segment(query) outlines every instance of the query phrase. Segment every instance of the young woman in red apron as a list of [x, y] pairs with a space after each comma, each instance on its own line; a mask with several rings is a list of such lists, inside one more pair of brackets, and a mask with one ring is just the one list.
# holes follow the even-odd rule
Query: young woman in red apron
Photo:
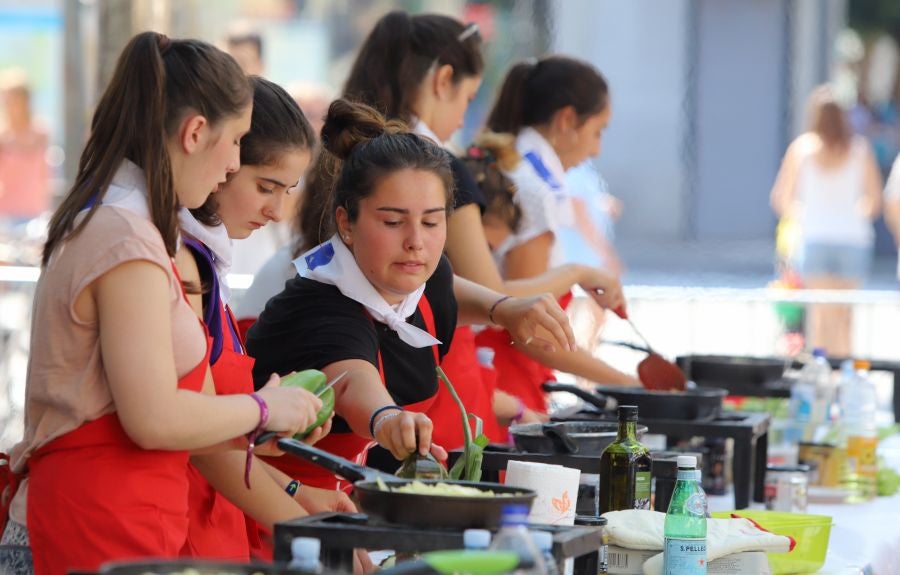
[[[469, 321], [486, 321], [490, 307], [502, 297], [495, 292], [454, 278], [448, 262], [442, 256], [451, 197], [451, 175], [446, 154], [432, 142], [386, 123], [372, 108], [338, 99], [331, 107], [322, 132], [325, 152], [338, 167], [332, 215], [338, 234], [296, 260], [300, 276], [288, 282], [283, 292], [272, 299], [248, 335], [247, 348], [256, 359], [254, 370], [258, 384], [264, 372], [282, 373], [303, 368], [321, 368], [330, 378], [346, 370], [348, 376], [336, 386], [336, 416], [332, 431], [318, 446], [358, 460], [365, 456], [365, 448], [374, 440], [399, 460], [418, 449], [443, 458], [446, 452], [431, 441], [433, 422], [419, 410], [426, 410], [438, 389], [435, 368], [448, 347], [459, 316]], [[511, 328], [520, 342], [534, 333], [530, 320], [550, 327], [565, 346], [568, 342], [562, 311], [544, 298], [510, 301], [495, 319]], [[335, 484], [333, 477], [305, 472], [298, 479]]]
[[[299, 107], [283, 88], [265, 79], [255, 77], [250, 79], [254, 92], [254, 110], [250, 131], [241, 141], [241, 168], [199, 209], [179, 212], [179, 217], [190, 257], [176, 258], [196, 284], [205, 286], [204, 293], [190, 296], [189, 300], [213, 336], [210, 362], [216, 393], [222, 395], [253, 392], [252, 368], [254, 360], [246, 354], [237, 324], [227, 300], [230, 294], [224, 283], [232, 256], [232, 240], [243, 239], [270, 221], [280, 222], [286, 195], [291, 193], [308, 165], [315, 134]], [[245, 485], [217, 482], [223, 492], [214, 489], [203, 473], [242, 475], [246, 463], [238, 458], [229, 458], [222, 468], [199, 463], [216, 456], [198, 455], [191, 459], [204, 469], [190, 466], [190, 524], [184, 555], [212, 559], [246, 560], [252, 555], [271, 560], [271, 545], [265, 545], [273, 523], [321, 511], [355, 511], [353, 504], [344, 494], [305, 486], [293, 493], [292, 478], [278, 472], [261, 461], [253, 461], [253, 490], [247, 490]], [[309, 441], [316, 441], [328, 429], [325, 425], [310, 435]], [[264, 474], [254, 474], [257, 468], [264, 469]]]
[[208, 379], [207, 340], [183, 295], [178, 274], [170, 270], [178, 239], [175, 206], [198, 207], [238, 164], [237, 143], [249, 127], [251, 93], [245, 76], [233, 60], [209, 44], [148, 32], [137, 35], [125, 48], [110, 84], [98, 105], [76, 180], [50, 222], [41, 275], [35, 295], [31, 357], [27, 384], [25, 439], [14, 447], [10, 467], [24, 478], [11, 506], [25, 512], [12, 518], [20, 530], [26, 522], [37, 575], [63, 575], [71, 569], [96, 571], [102, 562], [143, 557], [176, 557], [187, 535], [187, 451], [248, 444], [241, 436], [259, 429], [292, 432], [311, 423], [321, 402], [305, 391], [270, 386], [253, 396], [219, 398], [197, 393]]

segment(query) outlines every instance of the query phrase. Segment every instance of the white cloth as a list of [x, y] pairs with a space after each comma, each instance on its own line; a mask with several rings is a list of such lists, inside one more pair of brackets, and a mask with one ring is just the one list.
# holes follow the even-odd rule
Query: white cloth
[[254, 276], [252, 284], [243, 294], [233, 310], [238, 320], [258, 318], [269, 299], [281, 292], [284, 288], [286, 282], [297, 275], [297, 271], [292, 262], [291, 251], [291, 246], [287, 245], [281, 248], [267, 260]]
[[430, 139], [436, 144], [442, 147], [446, 147], [440, 139], [431, 129], [430, 127], [418, 118], [414, 117], [413, 119], [412, 132], [420, 136]]
[[353, 255], [336, 233], [331, 239], [310, 250], [294, 260], [294, 265], [301, 276], [323, 283], [336, 286], [343, 295], [363, 305], [373, 318], [398, 333], [399, 338], [410, 346], [418, 348], [427, 347], [442, 343], [427, 332], [407, 322], [407, 318], [413, 315], [425, 290], [424, 283], [395, 306], [388, 304], [372, 285], [359, 268]]
[[[761, 551], [779, 553], [789, 552], [792, 541], [787, 537], [761, 530], [748, 519], [723, 519], [709, 518], [707, 522], [707, 562], [742, 551]], [[627, 510], [606, 513], [602, 516], [608, 519], [607, 529], [610, 544], [629, 549], [662, 551], [664, 547], [664, 530], [665, 514], [657, 511], [641, 510]], [[659, 553], [646, 561], [643, 566], [644, 575], [661, 575], [663, 571], [663, 553]]]
[[874, 243], [874, 230], [872, 222], [862, 211], [865, 176], [865, 142], [858, 137], [853, 137], [846, 161], [838, 167], [822, 168], [813, 157], [807, 156], [801, 160], [796, 186], [796, 211], [803, 241], [867, 247]]
[[210, 249], [213, 255], [213, 260], [216, 274], [219, 279], [220, 291], [223, 303], [228, 303], [231, 293], [227, 283], [227, 276], [230, 271], [232, 263], [232, 242], [224, 225], [209, 226], [199, 222], [187, 208], [181, 207], [178, 214], [181, 230], [201, 242]]
[[142, 169], [126, 158], [116, 171], [112, 180], [100, 204], [115, 207], [126, 209], [149, 220], [150, 214], [148, 203], [148, 196], [144, 174]]
[[[494, 256], [501, 273], [505, 272], [504, 263], [507, 252], [548, 232], [555, 235], [562, 227], [573, 225], [574, 219], [571, 213], [571, 203], [566, 187], [565, 172], [558, 157], [550, 144], [533, 128], [524, 128], [516, 139], [516, 146], [523, 159], [514, 170], [504, 172], [516, 186], [514, 200], [521, 209], [522, 216], [518, 230], [509, 236], [494, 249]], [[526, 157], [529, 152], [538, 156], [550, 175], [549, 182], [539, 174]], [[559, 243], [555, 241], [551, 250], [550, 266], [555, 267], [565, 262]]]

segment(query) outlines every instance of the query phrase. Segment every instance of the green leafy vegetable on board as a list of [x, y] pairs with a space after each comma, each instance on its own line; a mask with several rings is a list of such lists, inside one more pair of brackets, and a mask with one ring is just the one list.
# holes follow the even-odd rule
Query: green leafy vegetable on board
[[[489, 440], [483, 433], [483, 421], [478, 416], [466, 412], [465, 408], [453, 386], [442, 369], [439, 366], [436, 370], [438, 376], [447, 387], [450, 393], [460, 410], [463, 424], [464, 446], [464, 453], [455, 463], [450, 470], [450, 478], [455, 479], [461, 479], [471, 481], [479, 481], [482, 474], [483, 449], [488, 445]], [[475, 426], [474, 435], [469, 422], [470, 417], [473, 421]]]

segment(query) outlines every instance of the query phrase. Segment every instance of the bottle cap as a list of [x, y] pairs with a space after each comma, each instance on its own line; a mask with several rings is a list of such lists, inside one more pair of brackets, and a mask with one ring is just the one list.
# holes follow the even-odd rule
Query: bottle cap
[[695, 469], [697, 466], [697, 461], [696, 456], [685, 455], [677, 456], [676, 460], [678, 469]]
[[553, 539], [552, 533], [540, 530], [534, 530], [530, 532], [533, 540], [536, 546], [540, 551], [545, 552], [552, 551]]
[[501, 525], [504, 526], [527, 525], [528, 521], [529, 509], [527, 505], [517, 504], [509, 504], [503, 506], [501, 513]]
[[812, 353], [813, 357], [819, 357], [823, 358], [827, 357], [826, 351], [825, 348], [821, 347], [818, 347], [814, 348]]
[[631, 405], [620, 405], [618, 408], [618, 419], [621, 421], [638, 421], [638, 407]]
[[855, 370], [870, 370], [870, 362], [866, 360], [856, 360], [852, 363]]
[[320, 540], [316, 538], [304, 537], [297, 537], [291, 540], [291, 553], [294, 558], [310, 558], [318, 560], [320, 553]]
[[599, 516], [585, 515], [576, 515], [574, 521], [575, 525], [592, 526], [603, 526], [607, 525], [607, 518]]
[[464, 547], [467, 549], [489, 549], [491, 542], [491, 531], [484, 529], [466, 529], [463, 534], [464, 540]]

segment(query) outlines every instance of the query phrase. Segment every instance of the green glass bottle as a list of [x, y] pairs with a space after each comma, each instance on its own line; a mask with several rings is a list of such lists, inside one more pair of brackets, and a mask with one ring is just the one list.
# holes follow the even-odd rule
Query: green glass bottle
[[618, 406], [618, 437], [602, 452], [600, 459], [599, 513], [629, 509], [650, 509], [651, 470], [651, 458], [648, 448], [638, 441], [636, 435], [636, 425], [638, 417], [638, 406]]

